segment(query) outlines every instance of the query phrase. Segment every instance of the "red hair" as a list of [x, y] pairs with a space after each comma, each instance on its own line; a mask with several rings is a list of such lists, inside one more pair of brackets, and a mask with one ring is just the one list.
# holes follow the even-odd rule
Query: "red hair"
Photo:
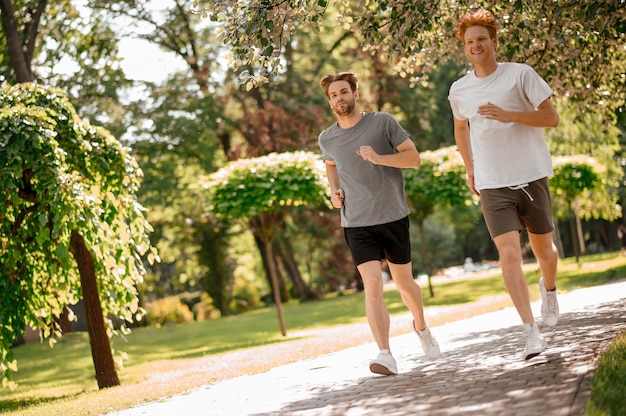
[[494, 39], [499, 29], [494, 16], [491, 12], [481, 8], [473, 12], [469, 12], [461, 16], [457, 24], [457, 37], [464, 42], [464, 36], [467, 29], [472, 26], [480, 26], [485, 27], [488, 31], [491, 39]]

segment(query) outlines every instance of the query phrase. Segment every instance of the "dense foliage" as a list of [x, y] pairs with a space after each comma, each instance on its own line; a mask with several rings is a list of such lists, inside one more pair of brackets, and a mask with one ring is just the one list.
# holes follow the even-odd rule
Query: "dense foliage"
[[[0, 198], [3, 202], [0, 206], [0, 297], [0, 349], [4, 384], [8, 384], [8, 377], [16, 368], [10, 348], [13, 341], [29, 326], [41, 329], [43, 337], [50, 338], [51, 345], [60, 332], [57, 320], [66, 306], [76, 304], [82, 296], [81, 280], [71, 255], [71, 241], [75, 232], [81, 236], [90, 252], [97, 277], [102, 309], [105, 315], [131, 322], [142, 317], [136, 286], [142, 279], [144, 271], [142, 255], [152, 261], [157, 258], [148, 241], [150, 227], [136, 198], [142, 173], [129, 151], [106, 131], [80, 120], [64, 93], [57, 89], [24, 83], [0, 90]], [[108, 321], [109, 332], [114, 330], [112, 322]]]
[[257, 158], [236, 160], [211, 175], [211, 181], [206, 185], [210, 190], [214, 190], [212, 212], [227, 218], [237, 218], [241, 219], [252, 218], [263, 212], [275, 212], [302, 205], [319, 205], [324, 199], [327, 189], [323, 167], [323, 163], [318, 155], [310, 152], [286, 152], [275, 153]]
[[[249, 88], [267, 81], [269, 73], [281, 71], [281, 53], [298, 27], [305, 25], [317, 30], [331, 21], [339, 36], [346, 31], [358, 32], [364, 40], [365, 48], [373, 54], [387, 57], [402, 75], [419, 77], [447, 61], [450, 57], [462, 59], [460, 42], [456, 37], [456, 23], [460, 15], [476, 7], [475, 1], [423, 1], [405, 0], [383, 1], [355, 0], [336, 4], [327, 0], [299, 0], [286, 3], [280, 0], [196, 0], [192, 3], [204, 16], [223, 24], [222, 38], [233, 48], [231, 63], [235, 68], [253, 66], [261, 69], [256, 73], [250, 73]], [[541, 0], [519, 1], [501, 2], [480, 1], [479, 6], [490, 9], [497, 17], [502, 30], [499, 35], [502, 59], [527, 63], [536, 68], [561, 96], [569, 96], [586, 108], [609, 115], [614, 109], [622, 106], [626, 95], [623, 75], [626, 71], [626, 51], [623, 47], [626, 27], [626, 8], [623, 0], [574, 1], [562, 0], [547, 2]]]

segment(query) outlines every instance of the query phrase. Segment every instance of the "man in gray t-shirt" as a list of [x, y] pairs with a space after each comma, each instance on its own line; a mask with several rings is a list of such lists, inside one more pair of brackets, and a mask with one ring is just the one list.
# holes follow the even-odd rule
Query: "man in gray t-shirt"
[[412, 328], [417, 334], [425, 354], [430, 358], [437, 358], [440, 352], [438, 343], [428, 329], [424, 316], [421, 288], [413, 279], [408, 217], [409, 211], [404, 193], [404, 183], [401, 168], [417, 168], [420, 164], [419, 154], [409, 135], [391, 115], [382, 112], [372, 113], [361, 113], [357, 108], [358, 92], [356, 74], [348, 72], [325, 76], [320, 83], [338, 120], [319, 135], [319, 144], [325, 164], [331, 193], [331, 201], [334, 207], [341, 209], [341, 220], [348, 246], [364, 284], [367, 320], [380, 351], [377, 358], [370, 362], [370, 370], [375, 373], [389, 375], [398, 373], [397, 364], [390, 351], [389, 336], [390, 318], [384, 300], [381, 261], [386, 258], [392, 278], [414, 318]]

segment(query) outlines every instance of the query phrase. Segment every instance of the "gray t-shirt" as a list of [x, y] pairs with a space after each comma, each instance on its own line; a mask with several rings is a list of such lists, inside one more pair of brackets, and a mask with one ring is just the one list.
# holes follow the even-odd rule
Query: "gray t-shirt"
[[401, 169], [373, 164], [362, 159], [357, 153], [360, 146], [369, 145], [379, 154], [391, 154], [396, 152], [396, 147], [409, 138], [409, 134], [390, 114], [383, 112], [363, 113], [361, 121], [350, 129], [342, 129], [336, 122], [321, 133], [318, 139], [323, 159], [334, 161], [337, 167], [341, 186], [345, 195], [344, 204], [341, 210], [341, 223], [343, 227], [362, 227], [388, 223], [406, 217], [410, 211], [407, 204], [404, 189], [404, 181]]

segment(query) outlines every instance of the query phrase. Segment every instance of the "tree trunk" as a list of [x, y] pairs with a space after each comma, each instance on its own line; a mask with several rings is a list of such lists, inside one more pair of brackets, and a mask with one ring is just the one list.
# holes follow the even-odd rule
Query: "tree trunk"
[[578, 239], [578, 245], [580, 253], [580, 255], [583, 255], [587, 253], [586, 246], [584, 236], [581, 219], [576, 213], [574, 213], [576, 222], [577, 235]]
[[209, 218], [209, 221], [199, 224], [196, 230], [195, 239], [199, 242], [200, 248], [198, 255], [199, 263], [203, 265], [207, 266], [208, 270], [202, 279], [204, 291], [210, 296], [214, 304], [219, 310], [222, 316], [231, 314], [230, 307], [230, 303], [232, 299], [233, 271], [233, 267], [228, 252], [229, 247], [228, 240], [228, 227]]
[[67, 334], [68, 333], [73, 332], [72, 322], [69, 319], [69, 309], [66, 305], [63, 310], [62, 314], [58, 317], [57, 322], [59, 325], [63, 334]]
[[576, 260], [576, 264], [579, 265], [580, 263], [579, 257], [580, 257], [579, 245], [578, 241], [577, 230], [575, 224], [575, 219], [571, 216], [569, 220], [571, 239], [572, 237], [572, 246]]
[[120, 385], [114, 362], [108, 337], [99, 296], [92, 254], [87, 249], [84, 238], [74, 229], [71, 234], [70, 249], [77, 263], [81, 280], [82, 293], [85, 306], [89, 337], [98, 386], [102, 389]]
[[[30, 17], [31, 21], [28, 27], [29, 32], [20, 35], [15, 18], [15, 11], [11, 0], [0, 0], [0, 13], [2, 16], [2, 25], [11, 66], [14, 72], [16, 83], [32, 82], [34, 79], [31, 68], [31, 62], [34, 50], [34, 45], [38, 31], [38, 25], [41, 15], [45, 9], [47, 0], [40, 0], [36, 10]], [[26, 44], [22, 45], [22, 36]]]
[[579, 239], [578, 238], [577, 229], [575, 223], [575, 215], [572, 208], [570, 202], [569, 207], [569, 221], [570, 229], [572, 244], [576, 260], [576, 264], [580, 266], [579, 257], [579, 250], [578, 243]]
[[[274, 295], [274, 299], [277, 311], [281, 334], [286, 337], [286, 329], [283, 316], [282, 308], [282, 304], [281, 300], [280, 291], [278, 287], [278, 280], [276, 270], [275, 261], [268, 261], [267, 263], [269, 271], [270, 278]], [[272, 243], [271, 241], [263, 241], [264, 246], [266, 254], [269, 259], [273, 259], [274, 258], [273, 254]]]
[[[265, 271], [267, 280], [273, 292], [274, 290], [274, 286], [271, 280], [270, 263], [272, 263], [271, 267], [272, 267], [276, 270], [275, 260], [273, 254], [268, 253], [265, 242], [259, 237], [255, 235], [255, 241], [259, 250]], [[288, 301], [290, 298], [289, 294], [285, 286], [280, 284], [282, 279], [278, 279], [278, 272], [275, 271], [277, 280], [276, 284], [276, 288], [279, 292], [282, 303]]]
[[282, 261], [288, 275], [298, 293], [301, 300], [310, 300], [315, 299], [315, 296], [303, 279], [298, 269], [293, 250], [289, 241], [287, 238], [279, 237], [278, 244], [277, 244], [279, 252], [277, 253]]

